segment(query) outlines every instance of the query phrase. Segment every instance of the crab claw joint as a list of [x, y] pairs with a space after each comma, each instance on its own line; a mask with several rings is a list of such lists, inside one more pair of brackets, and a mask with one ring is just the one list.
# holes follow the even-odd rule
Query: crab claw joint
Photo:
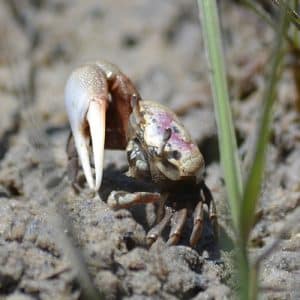
[[[108, 88], [105, 76], [101, 70], [95, 65], [87, 65], [77, 69], [70, 75], [65, 88], [65, 104], [77, 152], [89, 187], [97, 191], [100, 187], [102, 179], [105, 136], [105, 123], [106, 109], [108, 105]], [[92, 174], [89, 151], [91, 142], [95, 168], [95, 182]]]

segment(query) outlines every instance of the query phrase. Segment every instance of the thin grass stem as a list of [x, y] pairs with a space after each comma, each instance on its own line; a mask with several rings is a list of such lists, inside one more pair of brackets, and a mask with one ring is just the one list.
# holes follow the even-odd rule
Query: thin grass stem
[[241, 239], [247, 241], [254, 221], [256, 204], [260, 193], [264, 172], [266, 160], [266, 154], [269, 138], [273, 107], [276, 97], [276, 88], [279, 77], [279, 69], [282, 59], [284, 36], [285, 31], [286, 33], [288, 21], [285, 6], [281, 7], [281, 14], [278, 33], [277, 31], [275, 44], [272, 53], [271, 67], [263, 99], [262, 115], [261, 115], [258, 129], [255, 149], [251, 167], [246, 181], [242, 204], [240, 217]]

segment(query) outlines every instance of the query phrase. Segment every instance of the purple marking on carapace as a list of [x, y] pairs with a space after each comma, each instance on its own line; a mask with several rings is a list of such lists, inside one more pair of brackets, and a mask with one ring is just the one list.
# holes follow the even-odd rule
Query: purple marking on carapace
[[158, 110], [151, 116], [157, 120], [155, 124], [156, 129], [158, 134], [162, 136], [167, 128], [171, 128], [172, 132], [171, 136], [168, 142], [176, 148], [185, 151], [190, 151], [194, 146], [194, 144], [190, 141], [185, 141], [182, 136], [182, 131], [176, 132], [174, 131], [173, 127], [182, 128], [186, 131], [182, 124], [179, 124], [169, 112], [163, 112], [160, 110]]

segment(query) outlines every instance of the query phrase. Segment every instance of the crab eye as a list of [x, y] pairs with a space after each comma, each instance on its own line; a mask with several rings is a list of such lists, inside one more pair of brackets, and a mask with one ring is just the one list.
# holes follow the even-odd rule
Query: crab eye
[[181, 156], [181, 153], [179, 151], [175, 150], [171, 152], [171, 157], [175, 159], [175, 160], [179, 160]]

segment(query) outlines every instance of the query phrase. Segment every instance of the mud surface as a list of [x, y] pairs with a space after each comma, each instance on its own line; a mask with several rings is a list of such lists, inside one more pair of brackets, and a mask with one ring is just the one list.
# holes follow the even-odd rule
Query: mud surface
[[[75, 67], [86, 62], [104, 58], [115, 63], [136, 83], [143, 98], [161, 102], [180, 112], [181, 118], [198, 144], [206, 160], [206, 181], [215, 196], [222, 231], [221, 240], [229, 233], [228, 226], [229, 218], [224, 197], [224, 187], [218, 158], [216, 129], [208, 78], [209, 73], [203, 48], [195, 1], [178, 0], [166, 1], [100, 1], [25, 0], [23, 1], [0, 1], [0, 91], [1, 99], [0, 122], [0, 299], [78, 299], [83, 293], [81, 289], [84, 277], [76, 277], [85, 270], [78, 262], [79, 255], [86, 264], [91, 282], [110, 299], [232, 299], [230, 251], [221, 251], [213, 238], [210, 224], [206, 223], [202, 240], [196, 249], [187, 248], [185, 237], [179, 246], [167, 247], [163, 236], [148, 249], [145, 235], [153, 223], [153, 208], [141, 206], [130, 210], [113, 211], [98, 197], [92, 197], [86, 187], [79, 196], [73, 192], [67, 179], [65, 146], [69, 129], [63, 102], [64, 85], [67, 77]], [[279, 89], [264, 185], [261, 198], [257, 224], [252, 235], [251, 252], [255, 258], [279, 238], [280, 243], [262, 263], [260, 285], [263, 299], [300, 299], [300, 232], [299, 221], [300, 187], [299, 173], [300, 142], [299, 117], [295, 109], [296, 90], [290, 68], [285, 67]], [[243, 166], [246, 171], [258, 116], [262, 105], [261, 101], [265, 84], [264, 75], [269, 62], [268, 56], [274, 36], [272, 30], [250, 12], [230, 1], [222, 1], [222, 22], [232, 104]], [[112, 182], [112, 171], [117, 172], [126, 165], [125, 153], [108, 151], [106, 155], [106, 165], [115, 164], [105, 174], [104, 187], [109, 189]], [[74, 253], [69, 241], [80, 251]]]

